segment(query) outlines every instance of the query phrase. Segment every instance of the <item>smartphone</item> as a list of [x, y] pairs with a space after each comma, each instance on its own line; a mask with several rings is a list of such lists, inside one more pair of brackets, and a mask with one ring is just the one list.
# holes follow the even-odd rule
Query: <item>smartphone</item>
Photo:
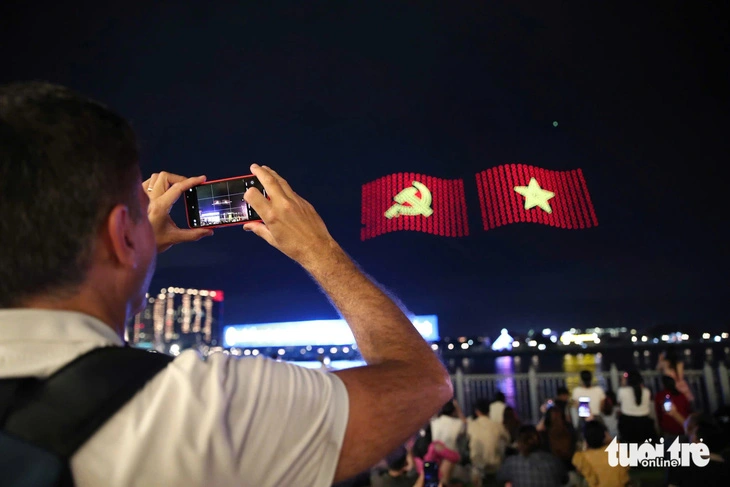
[[438, 476], [438, 464], [434, 462], [424, 462], [423, 466], [424, 468], [424, 487], [438, 487], [440, 482]]
[[554, 405], [554, 401], [552, 399], [548, 399], [546, 403], [546, 408], [549, 409], [553, 407]]
[[582, 395], [579, 399], [578, 412], [578, 416], [582, 418], [587, 418], [591, 416], [590, 409], [590, 398]]
[[672, 408], [672, 404], [671, 397], [668, 395], [667, 395], [663, 404], [663, 407], [665, 412], [670, 412]]
[[253, 187], [257, 188], [267, 197], [266, 191], [255, 175], [249, 175], [209, 181], [185, 191], [185, 203], [188, 226], [192, 228], [213, 228], [236, 225], [241, 225], [248, 222], [261, 221], [261, 219], [254, 209], [245, 201], [243, 197], [247, 189]]

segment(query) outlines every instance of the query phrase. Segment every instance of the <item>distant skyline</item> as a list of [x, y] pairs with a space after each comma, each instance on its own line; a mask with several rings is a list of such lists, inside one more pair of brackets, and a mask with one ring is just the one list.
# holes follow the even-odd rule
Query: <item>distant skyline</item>
[[[646, 327], [666, 323], [729, 330], [730, 252], [724, 168], [730, 151], [730, 76], [722, 5], [666, 1], [660, 10], [650, 3], [542, 2], [308, 2], [291, 7], [184, 0], [167, 5], [131, 0], [122, 4], [93, 4], [72, 13], [63, 4], [7, 2], [0, 7], [0, 82], [41, 79], [64, 84], [100, 100], [131, 120], [139, 136], [144, 174], [162, 170], [214, 179], [246, 174], [251, 161], [272, 166], [319, 210], [334, 237], [363, 268], [416, 314], [438, 314], [442, 336], [497, 334], [502, 327], [514, 330], [600, 326]], [[234, 226], [202, 241], [175, 247], [160, 256], [152, 290], [170, 286], [222, 289], [226, 294], [224, 316], [227, 324], [338, 318], [326, 298], [301, 268], [256, 237]], [[476, 174], [512, 162], [556, 171], [582, 169], [599, 226], [575, 231], [521, 222], [483, 231]], [[469, 237], [450, 238], [400, 230], [361, 241], [361, 185], [397, 172], [415, 172], [445, 179], [464, 179]], [[181, 227], [186, 223], [181, 202], [171, 214]]]

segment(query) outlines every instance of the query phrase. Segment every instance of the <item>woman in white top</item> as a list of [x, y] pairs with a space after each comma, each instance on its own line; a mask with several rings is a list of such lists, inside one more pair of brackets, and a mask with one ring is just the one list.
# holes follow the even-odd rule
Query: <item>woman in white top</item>
[[438, 416], [430, 421], [431, 428], [432, 442], [438, 441], [443, 443], [446, 448], [454, 451], [458, 451], [457, 442], [457, 437], [466, 430], [466, 419], [454, 399], [444, 405]]
[[618, 388], [617, 399], [620, 409], [620, 413], [618, 425], [619, 437], [620, 442], [643, 443], [647, 439], [655, 439], [656, 433], [653, 421], [650, 416], [652, 404], [651, 393], [643, 384], [643, 378], [638, 371], [634, 370], [627, 373], [627, 386]]

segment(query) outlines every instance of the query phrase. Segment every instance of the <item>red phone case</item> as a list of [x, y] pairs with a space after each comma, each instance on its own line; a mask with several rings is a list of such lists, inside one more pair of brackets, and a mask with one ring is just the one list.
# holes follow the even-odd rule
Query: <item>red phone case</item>
[[[209, 229], [221, 228], [226, 227], [243, 225], [247, 223], [258, 222], [262, 222], [261, 219], [252, 220], [248, 220], [239, 222], [222, 224], [193, 227], [190, 224], [190, 217], [188, 208], [187, 199], [185, 202], [186, 218], [189, 228], [194, 229], [204, 228]], [[205, 182], [198, 186], [201, 186], [221, 182], [237, 179], [249, 178], [250, 177], [255, 177], [254, 173], [248, 175], [219, 179]]]

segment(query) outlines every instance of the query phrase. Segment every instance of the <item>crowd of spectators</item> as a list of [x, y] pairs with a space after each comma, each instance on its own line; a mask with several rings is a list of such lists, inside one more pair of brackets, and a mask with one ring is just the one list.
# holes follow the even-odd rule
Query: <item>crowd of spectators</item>
[[[707, 487], [727, 484], [730, 473], [730, 445], [726, 412], [718, 411], [713, 415], [693, 409], [694, 396], [684, 393], [676, 384], [684, 378], [674, 368], [674, 374], [663, 374], [661, 390], [653, 391], [645, 385], [640, 373], [632, 370], [624, 374], [621, 387], [614, 393], [594, 384], [590, 371], [581, 372], [581, 384], [570, 391], [565, 387], [558, 387], [557, 394], [541, 406], [542, 419], [535, 425], [521, 423], [515, 410], [500, 391], [490, 400], [482, 397], [472, 405], [473, 415], [466, 417], [456, 399], [448, 402], [420, 433], [374, 468], [362, 482], [347, 485], [382, 487], [426, 487], [435, 486], [482, 487], [507, 485], [513, 487], [539, 487], [566, 486], [613, 487], [637, 485], [642, 469], [660, 478], [658, 485]], [[647, 467], [611, 466], [606, 449], [614, 439], [621, 443], [663, 442], [668, 448], [676, 438], [685, 443], [704, 443], [709, 449], [708, 466]], [[583, 418], [577, 416], [577, 402], [590, 397], [590, 416]], [[428, 469], [432, 464], [437, 472], [437, 479], [429, 483]]]

